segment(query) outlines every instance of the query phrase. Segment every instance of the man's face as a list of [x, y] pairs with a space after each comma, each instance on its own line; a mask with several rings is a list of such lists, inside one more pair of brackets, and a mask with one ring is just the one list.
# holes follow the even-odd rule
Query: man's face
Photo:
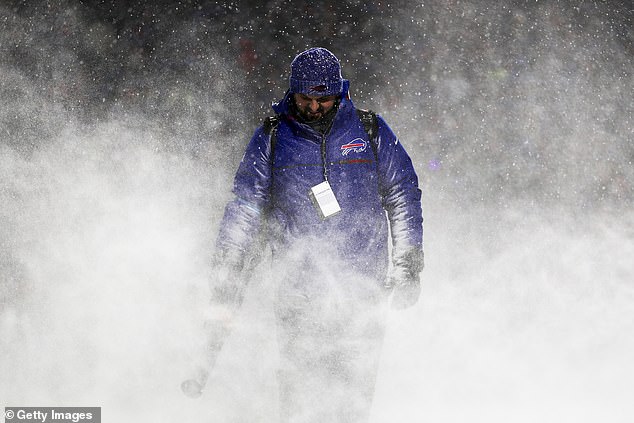
[[299, 113], [306, 122], [314, 122], [319, 120], [333, 108], [338, 97], [337, 95], [325, 96], [312, 96], [299, 93], [295, 93], [293, 97]]

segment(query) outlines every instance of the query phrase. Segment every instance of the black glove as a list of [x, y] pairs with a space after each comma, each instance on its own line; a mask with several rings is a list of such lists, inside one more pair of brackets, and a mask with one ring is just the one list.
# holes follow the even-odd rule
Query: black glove
[[420, 278], [403, 281], [393, 281], [393, 290], [391, 304], [392, 309], [402, 310], [411, 307], [417, 302], [421, 292]]
[[421, 249], [411, 249], [395, 258], [393, 269], [385, 287], [392, 290], [391, 308], [400, 310], [408, 308], [412, 306], [417, 302], [421, 292], [420, 274], [424, 266], [424, 255]]

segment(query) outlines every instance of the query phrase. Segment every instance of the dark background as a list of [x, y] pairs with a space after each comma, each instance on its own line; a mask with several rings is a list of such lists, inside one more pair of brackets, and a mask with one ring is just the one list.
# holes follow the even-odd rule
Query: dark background
[[[40, 100], [54, 103], [89, 124], [116, 114], [143, 114], [181, 139], [183, 145], [203, 147], [220, 134], [248, 138], [252, 130], [270, 111], [270, 103], [282, 97], [287, 86], [289, 64], [295, 54], [313, 45], [330, 48], [342, 60], [344, 76], [352, 81], [351, 94], [358, 106], [373, 109], [389, 117], [398, 134], [407, 134], [425, 152], [427, 165], [436, 168], [444, 163], [446, 171], [455, 172], [464, 148], [473, 148], [471, 160], [492, 171], [505, 187], [485, 194], [510, 196], [529, 190], [529, 195], [560, 200], [558, 192], [541, 183], [558, 172], [560, 143], [552, 139], [588, 124], [589, 118], [616, 140], [605, 159], [618, 162], [595, 185], [576, 188], [593, 201], [608, 191], [632, 198], [621, 159], [631, 160], [633, 15], [631, 2], [623, 1], [511, 1], [502, 3], [478, 1], [380, 2], [346, 1], [274, 1], [86, 2], [42, 1], [2, 2], [3, 32], [1, 65], [32, 86]], [[7, 141], [27, 150], [56, 132], [41, 113], [31, 109], [26, 116], [4, 114], [1, 119], [9, 134], [21, 133], [21, 141]], [[3, 96], [18, 102], [24, 88], [4, 78]], [[462, 195], [482, 195], [478, 186], [468, 187]], [[213, 118], [208, 115], [210, 109], [219, 110]]]

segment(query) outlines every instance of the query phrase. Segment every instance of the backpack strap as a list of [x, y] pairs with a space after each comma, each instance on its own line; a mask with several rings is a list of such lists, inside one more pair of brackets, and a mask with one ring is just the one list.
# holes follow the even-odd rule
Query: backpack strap
[[378, 132], [378, 122], [376, 113], [370, 110], [356, 109], [357, 114], [363, 125], [366, 132], [369, 136], [370, 140], [374, 141]]
[[280, 115], [276, 115], [274, 116], [270, 116], [264, 119], [263, 124], [263, 129], [265, 134], [269, 135], [270, 139], [270, 146], [271, 150], [270, 155], [271, 163], [275, 162], [274, 161], [274, 156], [275, 152], [276, 140], [277, 129], [280, 121]]
[[378, 121], [376, 113], [370, 110], [356, 109], [357, 114], [359, 118], [363, 125], [365, 131], [369, 137], [370, 143], [376, 158], [377, 152]]
[[263, 123], [263, 127], [264, 131], [266, 134], [270, 134], [272, 130], [276, 129], [278, 124], [279, 124], [280, 119], [279, 115], [275, 115], [273, 116], [269, 116], [264, 119]]

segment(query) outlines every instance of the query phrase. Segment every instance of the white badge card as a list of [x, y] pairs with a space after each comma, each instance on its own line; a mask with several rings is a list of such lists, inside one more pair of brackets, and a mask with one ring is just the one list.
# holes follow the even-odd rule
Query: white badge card
[[324, 219], [334, 215], [341, 211], [341, 209], [328, 181], [324, 181], [310, 189], [309, 196], [317, 209], [322, 219]]

